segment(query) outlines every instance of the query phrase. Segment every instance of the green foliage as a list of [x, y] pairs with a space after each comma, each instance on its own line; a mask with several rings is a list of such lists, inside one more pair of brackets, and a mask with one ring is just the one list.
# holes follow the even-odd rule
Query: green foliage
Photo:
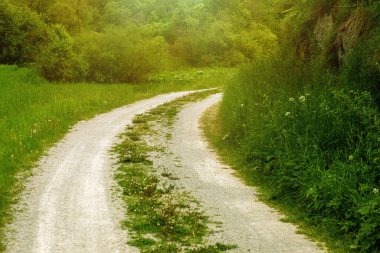
[[52, 5], [47, 12], [47, 14], [49, 22], [62, 25], [69, 31], [75, 31], [75, 29], [78, 23], [75, 12], [74, 7], [72, 6], [68, 3], [59, 1]]
[[79, 55], [74, 52], [73, 44], [73, 40], [63, 27], [59, 25], [53, 25], [48, 33], [49, 44], [46, 47], [42, 49], [38, 59], [38, 62], [42, 69], [43, 76], [50, 80], [73, 81], [84, 80], [88, 67], [88, 63]]
[[199, 88], [212, 87], [223, 87], [234, 74], [237, 70], [230, 68], [197, 68], [189, 69], [184, 69], [173, 71], [162, 71], [156, 74], [149, 76], [148, 81], [152, 83], [165, 84], [168, 86], [175, 84], [187, 84], [191, 83], [199, 85]]
[[27, 8], [14, 6], [6, 0], [0, 0], [0, 7], [0, 64], [21, 64], [30, 63], [36, 60], [36, 56], [39, 52], [46, 42], [46, 38], [48, 27], [37, 14]]
[[372, 91], [375, 95], [377, 99], [377, 104], [380, 105], [380, 85], [379, 87], [380, 79], [380, 47], [379, 49], [380, 41], [380, 29], [378, 28], [371, 32], [372, 33], [368, 40], [364, 41], [353, 50], [346, 56], [341, 75], [340, 76], [342, 82], [349, 86], [354, 87], [361, 87], [359, 88]]
[[[220, 144], [227, 146], [241, 167], [241, 171], [248, 180], [261, 186], [267, 200], [283, 207], [304, 223], [317, 229], [328, 242], [330, 247], [345, 252], [379, 252], [380, 209], [379, 136], [380, 132], [379, 93], [379, 38], [378, 21], [379, 7], [376, 1], [345, 1], [295, 1], [286, 6], [274, 5], [278, 10], [285, 8], [284, 14], [277, 19], [281, 21], [275, 30], [280, 40], [280, 49], [275, 59], [267, 60], [260, 58], [242, 70], [227, 87], [221, 107], [220, 119], [223, 123], [223, 132], [220, 137]], [[329, 56], [335, 54], [335, 63], [331, 64]], [[321, 20], [332, 13], [331, 19]], [[288, 38], [283, 40], [284, 35], [288, 33]], [[329, 28], [319, 26], [329, 24]], [[337, 6], [345, 6], [336, 10]], [[289, 26], [294, 32], [290, 33]], [[280, 1], [283, 5], [287, 1]]]
[[[221, 114], [224, 126], [224, 143], [239, 150], [241, 162], [248, 167], [242, 171], [246, 176], [266, 189], [270, 193], [266, 196], [274, 201], [292, 206], [302, 213], [303, 220], [316, 227], [329, 227], [323, 232], [334, 238], [342, 238], [348, 241], [350, 249], [362, 252], [371, 252], [377, 249], [379, 240], [378, 233], [380, 227], [379, 164], [379, 153], [380, 115], [372, 95], [367, 91], [352, 90], [327, 86], [317, 86], [312, 84], [327, 82], [319, 79], [313, 80], [307, 76], [309, 72], [304, 73], [289, 72], [285, 67], [279, 71], [278, 65], [267, 63], [252, 66], [243, 71], [231, 85], [227, 87], [221, 109]], [[271, 75], [267, 75], [265, 68], [270, 68]], [[302, 88], [301, 84], [306, 81], [310, 83]]]
[[[13, 37], [4, 41], [2, 46], [7, 48], [0, 57], [1, 62], [21, 64], [26, 62], [37, 63], [42, 69], [44, 76], [50, 80], [73, 81], [88, 80], [98, 82], [112, 82], [141, 81], [151, 74], [160, 70], [171, 70], [180, 67], [205, 67], [216, 66], [233, 67], [260, 57], [271, 57], [278, 49], [277, 37], [268, 27], [257, 20], [255, 16], [255, 7], [246, 1], [234, 0], [228, 4], [202, 0], [160, 1], [154, 0], [132, 1], [121, 0], [111, 1], [68, 0], [64, 1], [49, 0], [21, 1], [3, 2], [4, 10], [0, 18], [4, 25], [5, 37]], [[30, 29], [17, 29], [24, 24], [29, 24]], [[7, 30], [10, 27], [15, 27], [10, 34]], [[26, 50], [18, 50], [19, 46]]]
[[[247, 70], [240, 75], [239, 79], [227, 88], [222, 107], [222, 116], [225, 126], [225, 142], [240, 150], [242, 162], [249, 165], [243, 173], [271, 192], [267, 197], [277, 202], [286, 203], [301, 212], [305, 221], [316, 227], [329, 227], [324, 232], [335, 238], [343, 238], [349, 242], [348, 247], [361, 252], [371, 252], [378, 249], [380, 221], [379, 176], [379, 153], [380, 115], [372, 95], [367, 91], [363, 91], [326, 87], [306, 86], [306, 88], [294, 88], [300, 81], [305, 83], [308, 79], [296, 73], [284, 71], [280, 74], [274, 67], [268, 64], [264, 68], [271, 66], [272, 76], [266, 76], [264, 70], [256, 65], [254, 70]], [[275, 78], [287, 83], [278, 86]], [[252, 72], [262, 74], [252, 76]]]
[[167, 45], [162, 37], [148, 38], [143, 38], [135, 27], [131, 27], [120, 29], [115, 28], [106, 30], [104, 33], [94, 33], [84, 34], [78, 41], [76, 46], [80, 48], [86, 61], [89, 65], [87, 76], [88, 80], [99, 82], [132, 82], [141, 81], [149, 75], [161, 69], [166, 65], [165, 61], [168, 57]]
[[41, 16], [24, 6], [18, 7], [6, 1], [0, 1], [0, 36], [2, 39], [0, 43], [0, 63], [7, 64], [16, 64], [20, 65], [31, 64], [37, 64], [42, 70], [42, 72], [47, 79], [52, 80], [72, 81], [84, 79], [83, 75], [88, 65], [82, 60], [80, 55], [75, 53], [73, 49], [73, 40], [64, 27], [60, 25], [50, 25], [45, 23]]

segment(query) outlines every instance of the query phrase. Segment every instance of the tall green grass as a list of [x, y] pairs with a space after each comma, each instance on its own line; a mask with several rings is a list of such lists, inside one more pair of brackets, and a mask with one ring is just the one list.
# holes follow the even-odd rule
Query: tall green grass
[[[223, 71], [207, 70], [198, 73], [196, 77], [190, 76], [179, 81], [167, 81], [162, 77], [159, 82], [135, 85], [119, 84], [100, 85], [96, 84], [52, 84], [43, 79], [33, 70], [11, 66], [0, 66], [0, 229], [9, 218], [9, 208], [16, 194], [15, 187], [17, 173], [30, 169], [45, 150], [60, 139], [77, 121], [88, 119], [99, 113], [105, 112], [117, 107], [159, 94], [174, 91], [205, 88], [218, 86], [217, 80]], [[2, 236], [0, 236], [0, 248], [4, 248], [1, 244]], [[167, 72], [166, 78], [172, 76]]]
[[271, 62], [259, 62], [244, 68], [226, 88], [219, 115], [223, 130], [216, 145], [232, 152], [225, 152], [235, 163], [244, 177], [249, 181], [260, 186], [267, 200], [288, 211], [301, 222], [316, 229], [321, 237], [327, 242], [329, 247], [339, 252], [379, 252], [380, 245], [380, 116], [375, 97], [370, 91], [341, 84], [341, 79], [312, 66], [308, 67], [298, 67], [271, 60]]

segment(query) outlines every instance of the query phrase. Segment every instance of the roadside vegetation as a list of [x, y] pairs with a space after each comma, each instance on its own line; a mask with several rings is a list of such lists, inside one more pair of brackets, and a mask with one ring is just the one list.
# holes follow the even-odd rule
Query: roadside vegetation
[[203, 213], [201, 205], [191, 195], [180, 188], [175, 183], [176, 177], [169, 172], [173, 164], [168, 164], [161, 167], [152, 162], [160, 156], [168, 156], [165, 146], [155, 139], [164, 139], [164, 142], [170, 141], [171, 135], [169, 134], [176, 115], [183, 106], [206, 97], [213, 93], [218, 92], [217, 90], [195, 93], [158, 107], [145, 114], [136, 116], [133, 121], [134, 125], [127, 128], [126, 132], [121, 136], [123, 140], [121, 144], [117, 145], [114, 150], [118, 158], [118, 170], [116, 178], [122, 188], [122, 194], [127, 206], [126, 219], [123, 223], [132, 237], [129, 244], [137, 247], [143, 252], [206, 252], [210, 253], [227, 251], [237, 246], [218, 243], [211, 245], [207, 241], [207, 236], [212, 232], [210, 226], [211, 220]]
[[[301, 1], [283, 6], [283, 16], [278, 18], [280, 26], [267, 23], [275, 29], [281, 43], [279, 50], [269, 59], [258, 59], [243, 67], [226, 88], [223, 101], [215, 123], [220, 131], [208, 131], [209, 136], [220, 150], [223, 157], [231, 163], [248, 182], [260, 187], [263, 199], [285, 211], [289, 216], [288, 220], [304, 224], [305, 231], [326, 242], [328, 247], [335, 252], [378, 252], [380, 248], [380, 116], [379, 112], [380, 56], [380, 3], [376, 1]], [[297, 29], [290, 34], [288, 27]]]

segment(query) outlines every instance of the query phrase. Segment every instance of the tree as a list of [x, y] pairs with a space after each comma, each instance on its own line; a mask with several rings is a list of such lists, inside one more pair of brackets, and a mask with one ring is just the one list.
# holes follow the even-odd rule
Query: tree
[[15, 6], [5, 0], [0, 0], [0, 63], [7, 64], [24, 64], [33, 62], [43, 46], [47, 43], [46, 37], [49, 27], [43, 22], [38, 14], [27, 8]]

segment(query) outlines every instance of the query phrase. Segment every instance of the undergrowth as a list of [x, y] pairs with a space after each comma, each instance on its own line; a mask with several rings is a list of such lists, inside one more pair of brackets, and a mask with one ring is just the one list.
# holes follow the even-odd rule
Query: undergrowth
[[247, 181], [260, 186], [266, 200], [290, 213], [293, 219], [315, 229], [317, 236], [325, 241], [330, 248], [338, 252], [375, 252], [380, 250], [380, 170], [380, 117], [375, 96], [369, 91], [339, 84], [335, 76], [312, 69], [294, 68], [290, 70], [278, 63], [253, 64], [243, 70], [226, 89], [219, 116], [222, 129], [220, 135], [215, 137], [220, 148], [231, 151], [224, 154], [230, 158]]
[[160, 147], [148, 145], [146, 139], [156, 135], [154, 128], [158, 124], [164, 128], [170, 128], [180, 108], [186, 104], [206, 97], [217, 91], [213, 90], [205, 92], [196, 93], [163, 105], [145, 114], [137, 116], [133, 121], [134, 125], [128, 128], [122, 136], [123, 142], [114, 149], [118, 156], [118, 173], [115, 177], [123, 190], [123, 195], [127, 205], [127, 218], [124, 224], [133, 237], [129, 244], [140, 248], [142, 252], [188, 252], [197, 253], [206, 252], [210, 253], [226, 251], [236, 246], [220, 244], [207, 245], [206, 236], [211, 233], [208, 225], [211, 221], [203, 212], [199, 203], [188, 193], [180, 189], [172, 181], [177, 179], [170, 174], [166, 168], [157, 169], [152, 162], [151, 152], [158, 152], [164, 155], [166, 151]]
[[289, 42], [282, 45], [279, 54], [269, 60], [258, 59], [242, 69], [226, 88], [219, 115], [220, 135], [214, 137], [215, 142], [248, 182], [261, 187], [264, 199], [288, 213], [291, 220], [304, 224], [304, 228], [318, 238], [322, 238], [330, 249], [337, 252], [380, 252], [380, 114], [379, 110], [380, 100], [380, 53], [379, 42], [380, 6], [379, 1], [316, 1], [302, 1], [307, 9], [314, 10], [314, 14], [299, 12], [299, 23], [293, 23], [301, 30], [300, 34], [289, 33]]

